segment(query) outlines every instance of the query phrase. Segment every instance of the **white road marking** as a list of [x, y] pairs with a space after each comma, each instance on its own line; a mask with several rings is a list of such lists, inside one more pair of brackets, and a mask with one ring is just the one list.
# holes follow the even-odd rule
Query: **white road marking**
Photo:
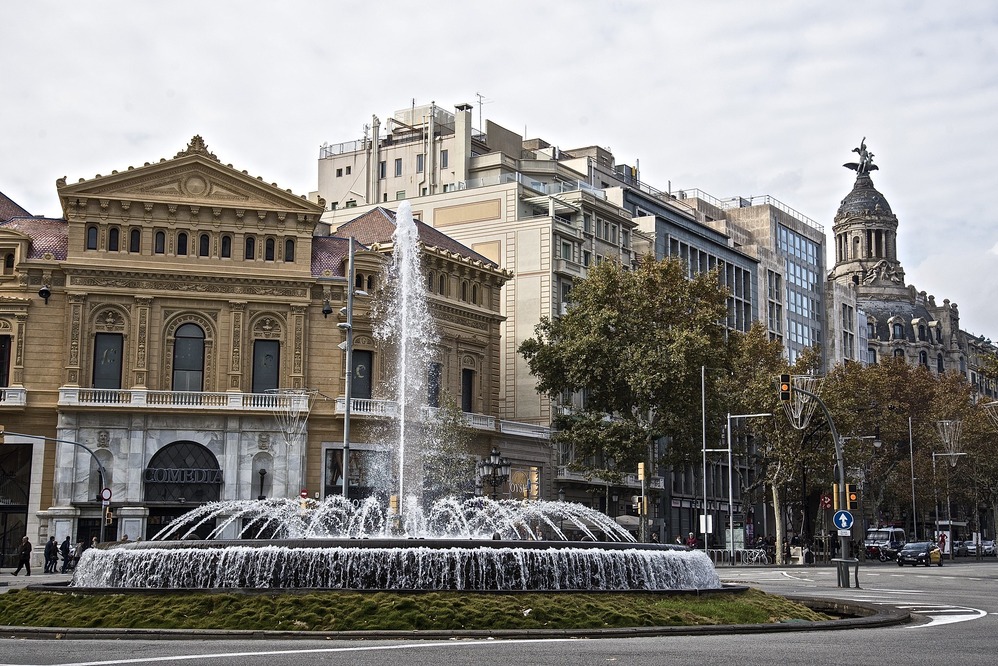
[[[228, 652], [185, 655], [173, 655], [157, 657], [148, 656], [140, 658], [82, 662], [67, 662], [61, 666], [111, 666], [129, 664], [138, 664], [168, 661], [188, 661], [208, 659], [227, 659], [279, 655], [299, 655], [402, 650], [417, 648], [450, 646], [471, 647], [517, 643], [551, 643], [576, 641], [581, 639], [564, 638], [542, 639], [490, 639], [481, 640], [453, 640], [444, 642], [420, 643], [410, 643], [395, 645], [281, 650]], [[0, 664], [0, 666], [31, 666], [14, 664]]]

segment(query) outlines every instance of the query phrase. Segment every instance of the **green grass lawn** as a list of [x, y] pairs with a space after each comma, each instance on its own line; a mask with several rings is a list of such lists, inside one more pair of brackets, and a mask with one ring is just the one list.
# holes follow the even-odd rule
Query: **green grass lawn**
[[330, 591], [302, 593], [131, 594], [99, 595], [13, 590], [0, 596], [0, 625], [47, 627], [210, 629], [318, 631], [372, 630], [565, 629], [746, 624], [827, 620], [832, 618], [784, 598], [755, 590], [697, 595], [550, 593], [484, 594], [461, 592], [406, 593]]

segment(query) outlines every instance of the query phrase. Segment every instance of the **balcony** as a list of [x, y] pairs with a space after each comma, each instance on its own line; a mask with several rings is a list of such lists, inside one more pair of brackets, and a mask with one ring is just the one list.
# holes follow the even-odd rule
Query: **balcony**
[[[67, 408], [87, 408], [106, 409], [110, 408], [158, 410], [267, 412], [291, 408], [306, 409], [310, 396], [306, 394], [271, 393], [207, 392], [162, 391], [131, 389], [102, 389], [71, 387], [62, 387], [59, 391], [59, 406]], [[466, 425], [473, 429], [540, 439], [550, 439], [550, 428], [536, 425], [502, 420], [481, 413], [461, 413]], [[352, 398], [351, 403], [351, 417], [370, 418], [393, 418], [398, 416], [397, 402], [386, 400]], [[23, 406], [25, 402], [25, 389], [0, 389], [0, 406]], [[427, 422], [438, 418], [439, 410], [431, 407], [421, 407], [421, 418]], [[345, 398], [336, 398], [335, 413], [342, 416], [345, 411]]]
[[573, 261], [561, 258], [557, 258], [553, 260], [553, 270], [557, 273], [577, 278], [581, 278], [585, 277], [585, 270], [582, 265]]
[[[611, 483], [600, 477], [595, 477], [587, 478], [585, 474], [581, 472], [571, 470], [566, 466], [558, 466], [556, 478], [560, 481], [571, 481], [588, 484], [596, 486], [606, 486], [634, 488], [640, 490], [641, 484], [637, 474], [631, 474], [625, 475], [620, 483]], [[664, 477], [656, 476], [650, 478], [646, 489], [664, 491], [665, 487], [664, 481]]]
[[19, 408], [26, 406], [26, 389], [22, 387], [6, 387], [0, 389], [0, 407], [13, 408]]
[[[498, 420], [494, 417], [478, 413], [463, 412], [462, 416], [466, 426], [476, 430], [493, 431], [530, 438], [545, 439], [550, 438], [550, 428], [536, 425], [503, 420]], [[398, 416], [398, 405], [394, 401], [370, 399], [360, 399], [352, 398], [351, 403], [351, 417], [392, 418]], [[432, 407], [422, 407], [420, 411], [422, 420], [432, 421], [438, 418], [440, 410]], [[344, 414], [346, 403], [344, 398], [336, 398], [336, 414]]]
[[59, 391], [59, 406], [79, 408], [120, 408], [173, 409], [213, 411], [253, 411], [268, 412], [294, 405], [295, 401], [308, 401], [310, 396], [303, 394], [208, 392], [161, 391], [134, 389], [105, 389], [62, 387]]

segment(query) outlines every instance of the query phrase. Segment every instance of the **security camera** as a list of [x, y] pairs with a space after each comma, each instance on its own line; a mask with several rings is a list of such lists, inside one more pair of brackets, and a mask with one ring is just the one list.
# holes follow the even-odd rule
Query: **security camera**
[[38, 294], [43, 299], [47, 305], [49, 299], [51, 296], [51, 289], [46, 285], [44, 285], [39, 289]]

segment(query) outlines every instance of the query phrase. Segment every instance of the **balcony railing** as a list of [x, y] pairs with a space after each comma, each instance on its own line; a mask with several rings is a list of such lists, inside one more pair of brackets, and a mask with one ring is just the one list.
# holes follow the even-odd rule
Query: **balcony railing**
[[[579, 482], [597, 486], [603, 486], [626, 487], [640, 490], [641, 484], [637, 474], [631, 474], [625, 475], [620, 483], [612, 483], [600, 477], [594, 477], [588, 478], [584, 473], [572, 470], [567, 466], [558, 466], [557, 477], [558, 480]], [[654, 476], [648, 480], [648, 488], [654, 490], [665, 490], [664, 477]]]
[[[302, 408], [306, 405], [296, 405], [294, 401], [307, 401], [311, 398], [307, 394], [270, 393], [156, 391], [133, 389], [102, 389], [71, 387], [64, 387], [59, 389], [59, 407], [174, 409], [215, 411], [272, 411], [289, 407]], [[393, 418], [399, 414], [397, 402], [386, 400], [352, 398], [351, 403], [351, 417]], [[537, 425], [501, 420], [497, 429], [502, 433], [534, 438], [545, 439], [550, 438], [550, 428]], [[462, 413], [465, 423], [474, 430], [497, 431], [496, 417], [478, 413]], [[5, 399], [0, 405], [22, 405], [26, 402], [24, 389], [0, 389]], [[439, 410], [428, 407], [422, 407], [422, 418], [429, 420], [437, 418]], [[345, 398], [336, 398], [335, 413], [342, 415], [345, 411]]]
[[22, 407], [26, 405], [26, 391], [23, 387], [13, 388], [8, 387], [6, 388], [0, 388], [0, 407]]
[[104, 389], [65, 387], [59, 389], [59, 407], [138, 407], [160, 409], [168, 409], [242, 411], [270, 411], [294, 405], [295, 401], [307, 401], [310, 397], [304, 394], [266, 393], [159, 391], [135, 389]]

